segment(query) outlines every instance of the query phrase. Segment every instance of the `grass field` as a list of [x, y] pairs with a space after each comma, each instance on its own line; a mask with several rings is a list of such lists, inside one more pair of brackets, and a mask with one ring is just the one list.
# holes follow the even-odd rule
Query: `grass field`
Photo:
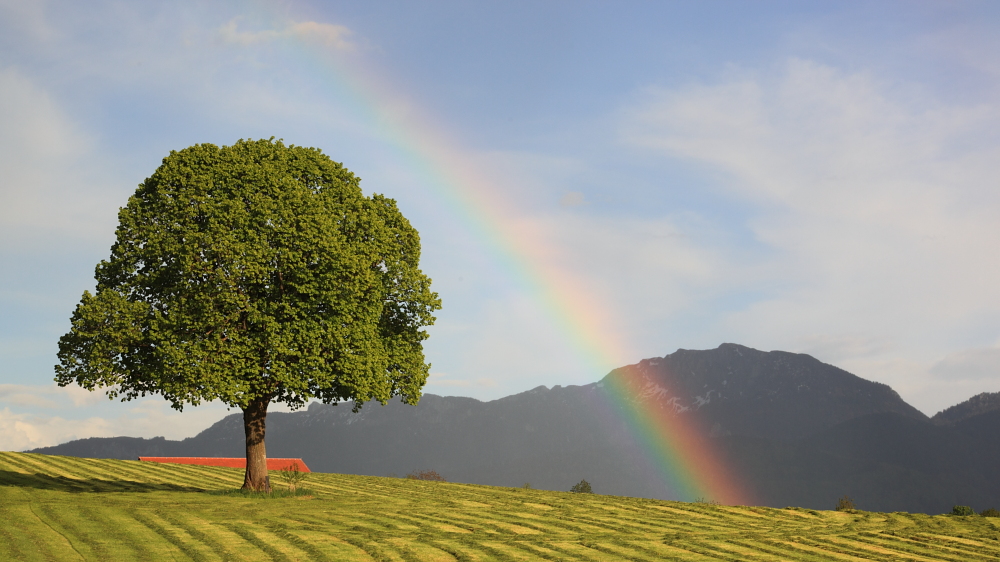
[[946, 560], [951, 561], [1000, 560], [1000, 518], [937, 516], [901, 513], [840, 512], [725, 506], [336, 474], [312, 474], [305, 484], [311, 496], [276, 498], [247, 497], [227, 492], [242, 484], [242, 470], [0, 452], [0, 560], [276, 560], [392, 560], [415, 561], [482, 560]]

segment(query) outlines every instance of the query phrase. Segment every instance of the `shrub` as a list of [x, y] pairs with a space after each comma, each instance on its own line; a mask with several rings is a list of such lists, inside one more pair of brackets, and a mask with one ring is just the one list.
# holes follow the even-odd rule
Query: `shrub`
[[845, 495], [839, 499], [834, 510], [844, 512], [852, 512], [856, 509], [853, 500], [849, 497]]
[[593, 493], [592, 490], [591, 484], [585, 480], [581, 480], [580, 482], [572, 486], [569, 491], [575, 493]]
[[407, 474], [406, 479], [446, 482], [446, 479], [434, 470], [419, 470]]
[[957, 505], [953, 507], [952, 514], [959, 516], [966, 516], [975, 515], [975, 511], [969, 506], [963, 506]]
[[1000, 517], [1000, 511], [993, 508], [989, 508], [980, 512], [980, 515], [984, 517]]
[[292, 463], [287, 467], [280, 470], [279, 473], [281, 479], [285, 481], [290, 492], [295, 492], [301, 483], [308, 477], [308, 473], [300, 471], [297, 463]]

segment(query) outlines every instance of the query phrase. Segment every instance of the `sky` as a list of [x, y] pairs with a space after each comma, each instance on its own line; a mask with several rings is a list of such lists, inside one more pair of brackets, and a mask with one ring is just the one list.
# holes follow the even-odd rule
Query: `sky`
[[562, 2], [88, 1], [0, 0], [0, 450], [23, 450], [91, 436], [189, 437], [231, 412], [219, 403], [173, 411], [160, 396], [123, 403], [53, 381], [57, 344], [83, 291], [94, 289], [94, 266], [109, 255], [120, 207], [169, 152], [199, 143], [230, 144], [241, 138], [279, 138], [290, 144], [317, 147], [361, 177], [363, 191], [391, 196], [422, 237], [422, 267], [444, 303], [424, 348], [432, 373], [424, 392], [491, 400], [537, 387], [594, 383], [613, 368], [685, 349], [712, 349], [725, 342], [812, 355], [864, 378], [888, 384], [928, 416], [980, 392], [1000, 392], [1000, 4], [990, 2]]

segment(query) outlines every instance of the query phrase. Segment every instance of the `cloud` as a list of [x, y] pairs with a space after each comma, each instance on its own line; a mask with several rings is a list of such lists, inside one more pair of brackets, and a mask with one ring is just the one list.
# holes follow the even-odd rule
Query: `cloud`
[[45, 12], [47, 7], [47, 2], [40, 1], [34, 2], [25, 2], [18, 0], [0, 0], [0, 13], [3, 13], [3, 19], [12, 27], [16, 26], [19, 32], [40, 40], [47, 40], [56, 35], [56, 31], [52, 28], [46, 20]]
[[346, 26], [309, 21], [292, 23], [280, 30], [242, 31], [238, 30], [238, 19], [233, 19], [219, 29], [219, 33], [225, 42], [245, 46], [267, 43], [285, 38], [296, 38], [301, 40], [320, 44], [338, 51], [351, 51], [355, 49], [355, 44], [348, 39], [353, 33]]
[[931, 374], [943, 379], [952, 380], [973, 380], [977, 381], [988, 380], [1000, 385], [1000, 348], [994, 347], [965, 349], [951, 354], [935, 364], [930, 370]]
[[94, 143], [93, 139], [78, 129], [49, 94], [16, 68], [0, 68], [0, 120], [4, 125], [4, 134], [0, 136], [0, 197], [0, 250], [28, 251], [44, 245], [52, 237], [63, 239], [85, 239], [104, 238], [107, 234], [105, 225], [114, 219], [117, 204], [110, 199], [106, 190], [93, 188], [95, 167], [88, 162]]
[[[724, 242], [725, 263], [705, 277], [706, 284], [719, 286], [717, 275], [750, 280], [762, 293], [730, 311], [715, 329], [731, 340], [762, 348], [826, 353], [853, 366], [861, 376], [908, 387], [927, 401], [917, 407], [938, 408], [920, 385], [932, 385], [928, 369], [956, 343], [977, 330], [979, 339], [996, 337], [982, 330], [1000, 318], [1000, 252], [1000, 190], [996, 189], [1000, 144], [995, 132], [1000, 124], [1000, 107], [988, 104], [954, 105], [920, 94], [917, 86], [884, 81], [866, 72], [849, 73], [811, 61], [792, 59], [773, 76], [746, 72], [718, 83], [647, 89], [621, 113], [621, 140], [634, 148], [696, 166], [715, 178], [715, 189], [741, 203], [751, 238]], [[732, 261], [730, 257], [754, 248], [764, 248], [757, 260]], [[909, 369], [884, 368], [901, 357], [910, 357]]]
[[[180, 439], [195, 435], [229, 413], [223, 404], [212, 403], [186, 408], [182, 413], [172, 409], [168, 402], [157, 396], [125, 402], [109, 401], [104, 388], [91, 392], [77, 386], [0, 384], [0, 450], [21, 450], [56, 445], [70, 440], [92, 437], [127, 436], [144, 437], [164, 436], [171, 439]], [[270, 411], [288, 411], [287, 407], [275, 404]]]
[[44, 385], [0, 384], [0, 404], [16, 406], [31, 406], [48, 409], [58, 409], [67, 407], [67, 402], [71, 402], [75, 406], [88, 406], [107, 400], [105, 392], [101, 391], [90, 392], [74, 384], [64, 387], [60, 387], [54, 384]]
[[17, 406], [32, 406], [50, 409], [58, 408], [60, 404], [45, 394], [51, 394], [51, 392], [38, 392], [37, 388], [26, 385], [2, 384], [0, 387], [0, 403], [9, 404]]
[[[78, 402], [73, 395], [60, 394], [43, 389], [22, 387], [17, 389], [8, 388], [18, 385], [4, 385], [0, 390], [0, 450], [16, 451], [56, 445], [72, 440], [94, 437], [129, 436], [150, 438], [161, 435], [169, 439], [181, 439], [195, 435], [230, 413], [223, 405], [216, 403], [187, 408], [182, 412], [174, 411], [164, 399], [155, 397], [124, 403], [108, 401], [103, 392], [93, 393], [97, 402], [86, 399]], [[287, 411], [287, 408], [275, 407], [271, 411]]]
[[51, 417], [12, 412], [9, 408], [3, 408], [0, 412], [0, 450], [9, 451], [19, 451], [48, 446], [83, 437], [109, 437], [115, 435], [114, 428], [107, 420], [96, 418], [81, 420], [69, 420], [59, 417]]

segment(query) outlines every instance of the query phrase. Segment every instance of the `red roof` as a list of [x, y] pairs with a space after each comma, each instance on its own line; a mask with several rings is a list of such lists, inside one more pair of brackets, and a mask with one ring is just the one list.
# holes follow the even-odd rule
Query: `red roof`
[[[139, 457], [137, 460], [151, 462], [181, 464], [238, 468], [246, 468], [246, 458], [196, 457]], [[297, 465], [300, 472], [311, 472], [301, 458], [267, 458], [267, 470], [275, 470], [290, 469], [293, 465]]]

